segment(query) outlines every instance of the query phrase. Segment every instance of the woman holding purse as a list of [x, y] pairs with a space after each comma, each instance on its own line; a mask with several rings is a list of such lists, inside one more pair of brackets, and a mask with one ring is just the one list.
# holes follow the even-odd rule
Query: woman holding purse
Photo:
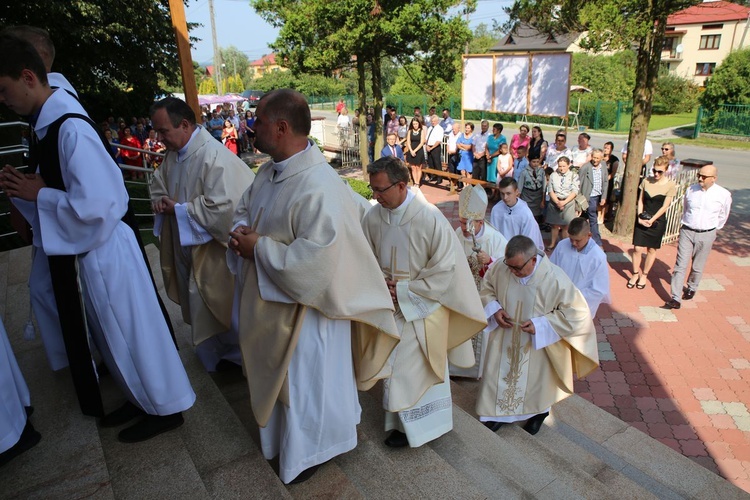
[[[633, 235], [634, 252], [632, 260], [633, 274], [627, 284], [627, 288], [643, 289], [646, 285], [649, 273], [655, 261], [657, 251], [661, 246], [661, 241], [666, 229], [666, 212], [676, 194], [676, 184], [667, 178], [665, 174], [669, 166], [669, 157], [660, 155], [655, 161], [652, 171], [653, 175], [643, 180], [640, 187], [641, 194], [638, 203], [637, 217]], [[644, 252], [646, 255], [642, 273], [641, 264]]]

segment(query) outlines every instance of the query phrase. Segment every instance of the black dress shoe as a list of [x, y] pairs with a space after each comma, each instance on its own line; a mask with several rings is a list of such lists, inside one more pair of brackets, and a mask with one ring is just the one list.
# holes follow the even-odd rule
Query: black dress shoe
[[666, 309], [680, 309], [681, 307], [681, 303], [675, 299], [671, 299], [664, 304], [663, 308]]
[[692, 289], [688, 288], [686, 288], [683, 293], [682, 298], [684, 300], [691, 300], [695, 295], [696, 291]]
[[101, 418], [100, 422], [100, 426], [106, 428], [117, 427], [126, 423], [137, 417], [145, 415], [144, 411], [128, 401], [117, 409]]
[[125, 443], [133, 443], [145, 441], [165, 432], [178, 428], [185, 422], [181, 412], [173, 414], [164, 416], [152, 415], [146, 415], [141, 421], [134, 425], [125, 429], [118, 434], [118, 440]]
[[315, 474], [322, 464], [318, 464], [302, 471], [296, 478], [292, 480], [289, 484], [297, 484], [302, 483], [308, 480]]
[[487, 422], [483, 422], [484, 426], [491, 430], [492, 432], [496, 432], [498, 430], [503, 426], [507, 424], [505, 422], [489, 421], [485, 421]]
[[397, 430], [393, 430], [390, 435], [386, 438], [384, 442], [387, 446], [396, 448], [405, 447], [409, 445], [408, 440], [406, 434]]
[[523, 429], [529, 433], [529, 434], [534, 435], [538, 433], [542, 426], [542, 424], [545, 419], [549, 414], [549, 412], [545, 412], [531, 417], [523, 427]]
[[14, 458], [34, 447], [41, 439], [41, 434], [35, 430], [32, 424], [27, 420], [25, 427], [19, 439], [15, 445], [0, 454], [0, 467], [11, 461]]

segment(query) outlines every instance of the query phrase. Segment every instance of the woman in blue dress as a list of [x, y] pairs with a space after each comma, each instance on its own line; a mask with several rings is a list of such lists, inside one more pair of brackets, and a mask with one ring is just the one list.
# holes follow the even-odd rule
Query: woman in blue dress
[[467, 176], [467, 174], [471, 174], [473, 169], [473, 156], [472, 152], [473, 146], [473, 140], [474, 124], [469, 122], [465, 126], [464, 134], [459, 136], [456, 141], [457, 148], [460, 152], [460, 161], [457, 168], [461, 173], [462, 176]]
[[488, 161], [487, 170], [487, 181], [494, 183], [497, 181], [497, 169], [498, 157], [500, 154], [500, 145], [506, 142], [506, 138], [502, 134], [503, 127], [502, 124], [497, 123], [493, 125], [493, 133], [488, 137], [486, 145], [486, 153]]

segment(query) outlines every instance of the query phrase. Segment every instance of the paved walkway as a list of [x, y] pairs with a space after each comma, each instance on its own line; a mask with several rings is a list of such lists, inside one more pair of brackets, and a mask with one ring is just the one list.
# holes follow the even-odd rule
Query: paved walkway
[[[750, 215], [732, 215], [728, 224], [720, 233], [708, 262], [698, 293], [692, 301], [686, 301], [678, 312], [659, 308], [669, 296], [670, 271], [676, 256], [676, 244], [665, 246], [659, 252], [646, 290], [627, 289], [625, 285], [630, 275], [630, 244], [618, 241], [605, 231], [603, 236], [610, 266], [612, 305], [601, 305], [595, 320], [602, 369], [576, 384], [576, 393], [749, 492], [750, 485], [750, 310], [746, 305], [750, 292]], [[423, 186], [423, 191], [428, 200], [438, 205], [455, 227], [458, 223], [457, 195], [449, 196], [447, 190]]]

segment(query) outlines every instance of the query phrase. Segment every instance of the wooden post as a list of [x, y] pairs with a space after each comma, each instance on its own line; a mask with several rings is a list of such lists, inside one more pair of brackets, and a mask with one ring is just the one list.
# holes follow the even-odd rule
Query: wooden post
[[169, 0], [169, 4], [172, 23], [175, 34], [185, 97], [186, 102], [193, 110], [196, 116], [196, 121], [200, 126], [201, 109], [198, 100], [197, 89], [191, 56], [189, 39], [184, 8], [183, 0]]

